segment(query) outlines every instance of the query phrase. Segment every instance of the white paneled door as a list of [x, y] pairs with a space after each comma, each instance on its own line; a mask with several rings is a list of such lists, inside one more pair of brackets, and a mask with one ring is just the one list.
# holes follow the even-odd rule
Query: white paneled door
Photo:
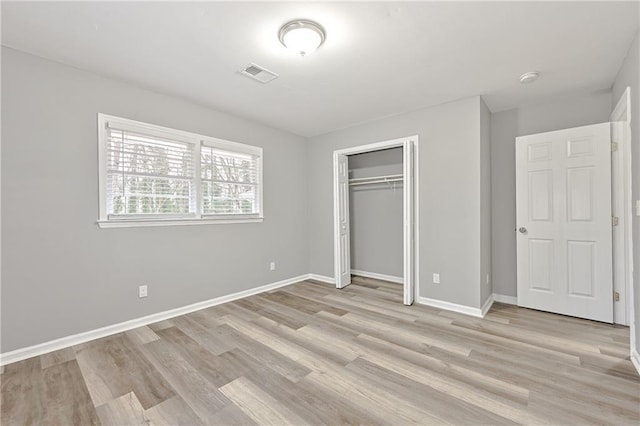
[[610, 323], [613, 322], [612, 265], [611, 166], [610, 123], [593, 125], [516, 138], [517, 241], [517, 271], [518, 305], [531, 308]]
[[336, 288], [343, 288], [351, 283], [350, 250], [350, 226], [349, 203], [349, 172], [348, 159], [347, 155], [338, 154], [334, 167], [335, 178], [337, 182], [337, 193], [334, 195], [339, 198], [334, 201], [334, 208], [337, 209], [334, 215], [339, 231], [339, 237], [335, 242], [338, 246], [334, 248], [338, 254], [335, 264]]

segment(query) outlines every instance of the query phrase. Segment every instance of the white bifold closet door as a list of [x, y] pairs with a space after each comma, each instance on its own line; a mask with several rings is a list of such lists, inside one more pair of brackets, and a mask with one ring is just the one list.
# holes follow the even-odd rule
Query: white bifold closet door
[[403, 143], [403, 182], [404, 186], [403, 203], [403, 225], [405, 228], [404, 232], [403, 253], [403, 280], [404, 292], [403, 303], [406, 305], [413, 305], [415, 294], [415, 278], [414, 274], [415, 268], [415, 238], [414, 234], [415, 220], [414, 216], [415, 204], [414, 179], [414, 142], [409, 140]]
[[612, 278], [611, 177], [610, 124], [594, 125], [520, 137], [516, 140], [517, 257], [518, 305], [541, 310], [611, 323], [613, 319]]
[[350, 226], [349, 203], [349, 168], [347, 155], [338, 155], [334, 171], [334, 178], [338, 182], [337, 193], [334, 195], [339, 198], [333, 202], [335, 207], [334, 218], [338, 221], [339, 237], [334, 243], [336, 252], [338, 254], [335, 266], [336, 288], [343, 288], [351, 283], [350, 248]]

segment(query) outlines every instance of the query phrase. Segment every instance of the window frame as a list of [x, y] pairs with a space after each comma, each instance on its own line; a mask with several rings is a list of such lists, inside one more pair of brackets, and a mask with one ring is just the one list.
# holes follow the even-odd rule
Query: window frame
[[[263, 222], [264, 218], [263, 210], [263, 148], [217, 138], [114, 116], [98, 112], [98, 120], [99, 210], [99, 218], [96, 222], [100, 228], [135, 227], [189, 225], [195, 225]], [[193, 148], [193, 165], [194, 175], [193, 182], [194, 190], [190, 200], [195, 206], [195, 211], [183, 215], [179, 214], [165, 214], [161, 216], [152, 214], [120, 215], [109, 215], [107, 211], [108, 179], [107, 165], [108, 161], [107, 147], [108, 143], [108, 126], [110, 122], [114, 123], [114, 127], [143, 133], [150, 136], [163, 137], [191, 144]], [[247, 214], [233, 214], [219, 215], [202, 213], [201, 158], [201, 149], [203, 145], [232, 153], [256, 156], [256, 175], [257, 179], [256, 194], [257, 213]]]

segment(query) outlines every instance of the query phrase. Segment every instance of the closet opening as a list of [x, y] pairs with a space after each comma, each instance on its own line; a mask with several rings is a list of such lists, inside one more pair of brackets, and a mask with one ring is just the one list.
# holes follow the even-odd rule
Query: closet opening
[[403, 303], [411, 306], [416, 295], [418, 235], [417, 210], [417, 163], [418, 135], [334, 151], [333, 161], [334, 173], [334, 266], [336, 288], [343, 288], [351, 283], [351, 273], [401, 283], [403, 287]]

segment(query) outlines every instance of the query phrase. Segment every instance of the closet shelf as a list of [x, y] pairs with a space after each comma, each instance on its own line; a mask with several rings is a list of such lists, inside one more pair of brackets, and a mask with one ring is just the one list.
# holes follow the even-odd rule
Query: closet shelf
[[352, 186], [364, 185], [373, 184], [384, 183], [403, 182], [403, 174], [397, 174], [395, 175], [373, 176], [374, 177], [359, 178], [349, 179], [349, 185]]

